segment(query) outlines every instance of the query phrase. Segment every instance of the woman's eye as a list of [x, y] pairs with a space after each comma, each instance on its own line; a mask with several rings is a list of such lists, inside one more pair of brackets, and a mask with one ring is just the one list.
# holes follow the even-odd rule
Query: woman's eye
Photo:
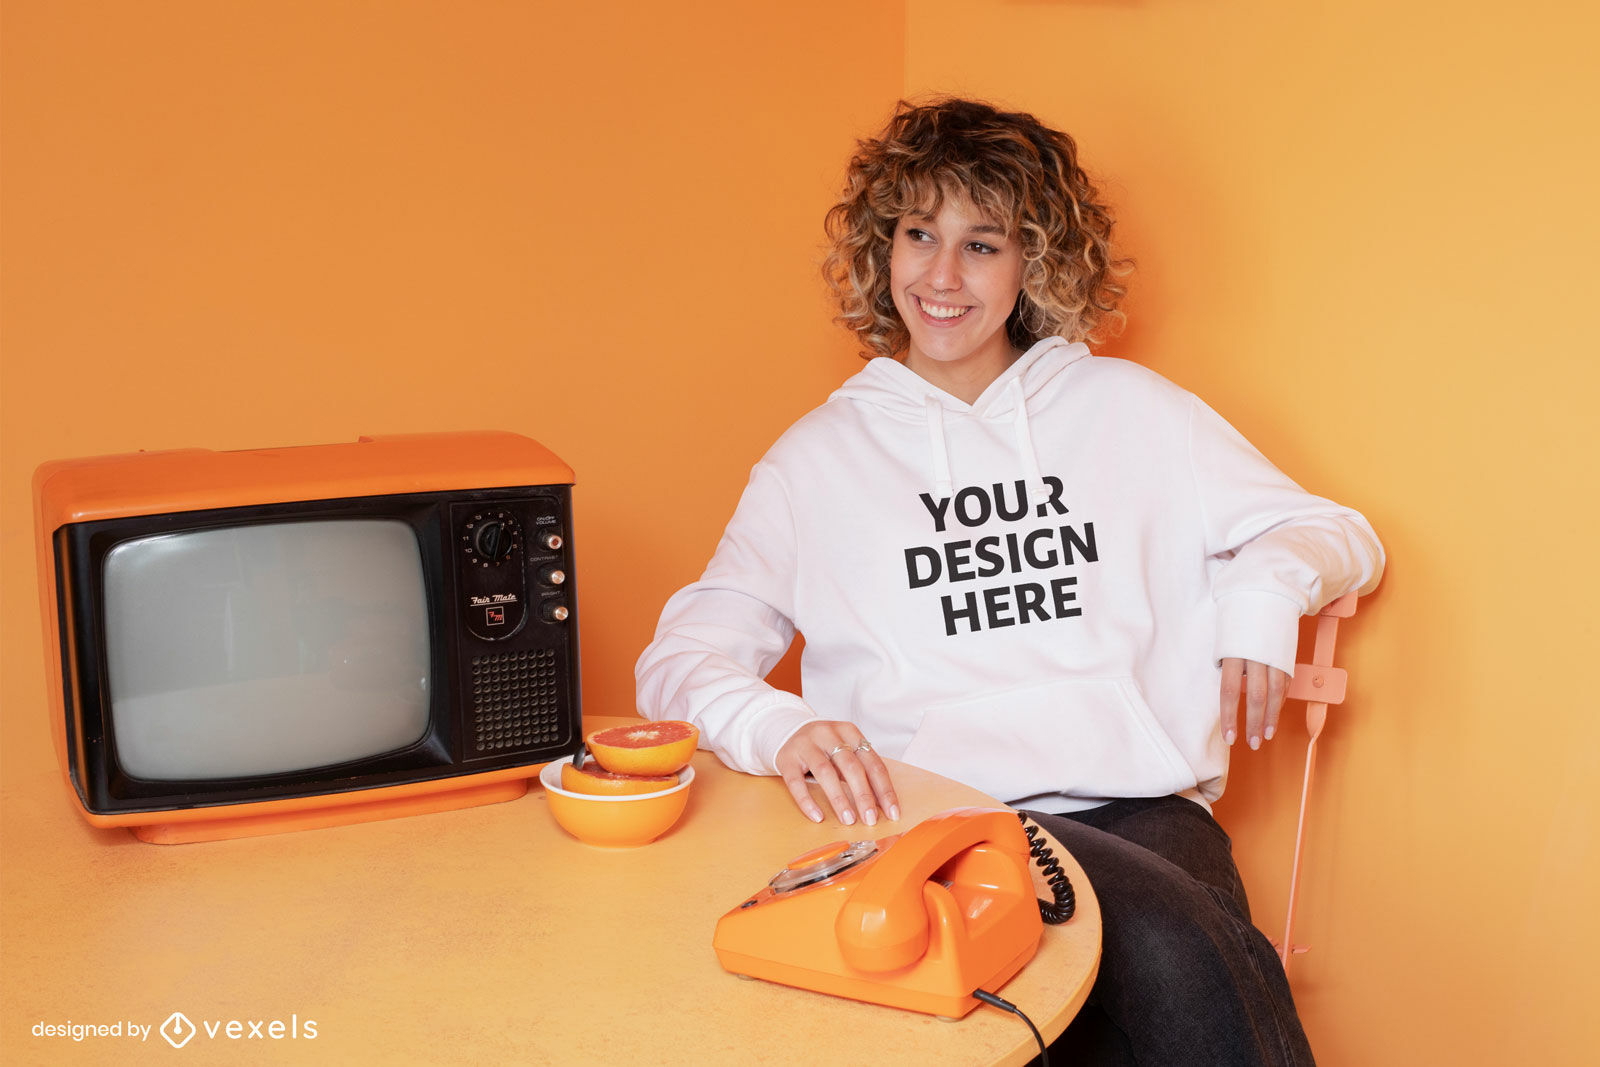
[[969, 249], [981, 255], [989, 255], [994, 254], [998, 251], [995, 247], [979, 242], [970, 242], [968, 246]]
[[918, 242], [931, 240], [930, 235], [924, 230], [916, 228], [908, 228], [905, 232], [906, 237], [913, 242]]

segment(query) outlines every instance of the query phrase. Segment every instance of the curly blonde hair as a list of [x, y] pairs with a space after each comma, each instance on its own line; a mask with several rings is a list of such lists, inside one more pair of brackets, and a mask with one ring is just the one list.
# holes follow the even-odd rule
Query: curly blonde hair
[[1126, 291], [1116, 280], [1131, 269], [1130, 261], [1114, 259], [1110, 243], [1113, 218], [1077, 161], [1076, 142], [1028, 114], [1003, 112], [978, 100], [946, 99], [918, 106], [902, 100], [880, 137], [860, 141], [847, 169], [845, 190], [826, 216], [825, 228], [831, 244], [822, 269], [842, 311], [836, 320], [857, 334], [867, 349], [862, 357], [894, 356], [906, 349], [910, 336], [895, 307], [890, 289], [890, 254], [896, 226], [907, 214], [937, 212], [945, 196], [963, 196], [1021, 242], [1024, 266], [1021, 294], [1005, 326], [1012, 346], [1024, 350], [1043, 337], [1059, 335], [1073, 341], [1100, 339], [1100, 332], [1123, 321], [1116, 304]]

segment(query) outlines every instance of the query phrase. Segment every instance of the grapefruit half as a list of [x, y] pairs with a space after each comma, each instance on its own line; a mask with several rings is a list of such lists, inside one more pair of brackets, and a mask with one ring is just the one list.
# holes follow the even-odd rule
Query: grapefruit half
[[643, 722], [613, 727], [589, 733], [585, 739], [588, 749], [603, 769], [618, 774], [652, 776], [675, 774], [688, 764], [697, 746], [699, 731], [692, 723], [675, 720]]
[[568, 763], [561, 768], [561, 787], [571, 792], [592, 795], [633, 795], [656, 792], [670, 788], [679, 782], [677, 773], [657, 776], [649, 776], [615, 773], [602, 769], [595, 761], [589, 761], [580, 769]]

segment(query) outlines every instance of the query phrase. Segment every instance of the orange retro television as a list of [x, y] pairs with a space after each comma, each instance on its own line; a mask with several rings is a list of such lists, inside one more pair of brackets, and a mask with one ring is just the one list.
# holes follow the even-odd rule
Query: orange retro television
[[51, 714], [59, 760], [85, 817], [97, 827], [128, 827], [145, 840], [171, 842], [242, 836], [511, 800], [525, 792], [540, 765], [575, 748], [580, 732], [577, 621], [572, 549], [571, 468], [540, 444], [512, 433], [473, 432], [376, 437], [340, 444], [228, 452], [189, 449], [48, 462], [34, 475], [35, 520]]

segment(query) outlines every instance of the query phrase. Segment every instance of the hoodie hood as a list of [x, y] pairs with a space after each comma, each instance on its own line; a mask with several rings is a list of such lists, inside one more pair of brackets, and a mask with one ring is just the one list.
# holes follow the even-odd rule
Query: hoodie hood
[[936, 495], [948, 496], [952, 488], [948, 440], [945, 431], [946, 420], [967, 418], [997, 421], [1009, 420], [1014, 427], [1020, 469], [1031, 491], [1040, 492], [1043, 486], [1029, 419], [1029, 405], [1066, 367], [1091, 354], [1086, 345], [1056, 337], [1041, 339], [994, 380], [970, 405], [916, 374], [897, 359], [877, 357], [831, 395], [830, 400], [849, 400], [869, 404], [894, 418], [927, 423], [931, 480]]

